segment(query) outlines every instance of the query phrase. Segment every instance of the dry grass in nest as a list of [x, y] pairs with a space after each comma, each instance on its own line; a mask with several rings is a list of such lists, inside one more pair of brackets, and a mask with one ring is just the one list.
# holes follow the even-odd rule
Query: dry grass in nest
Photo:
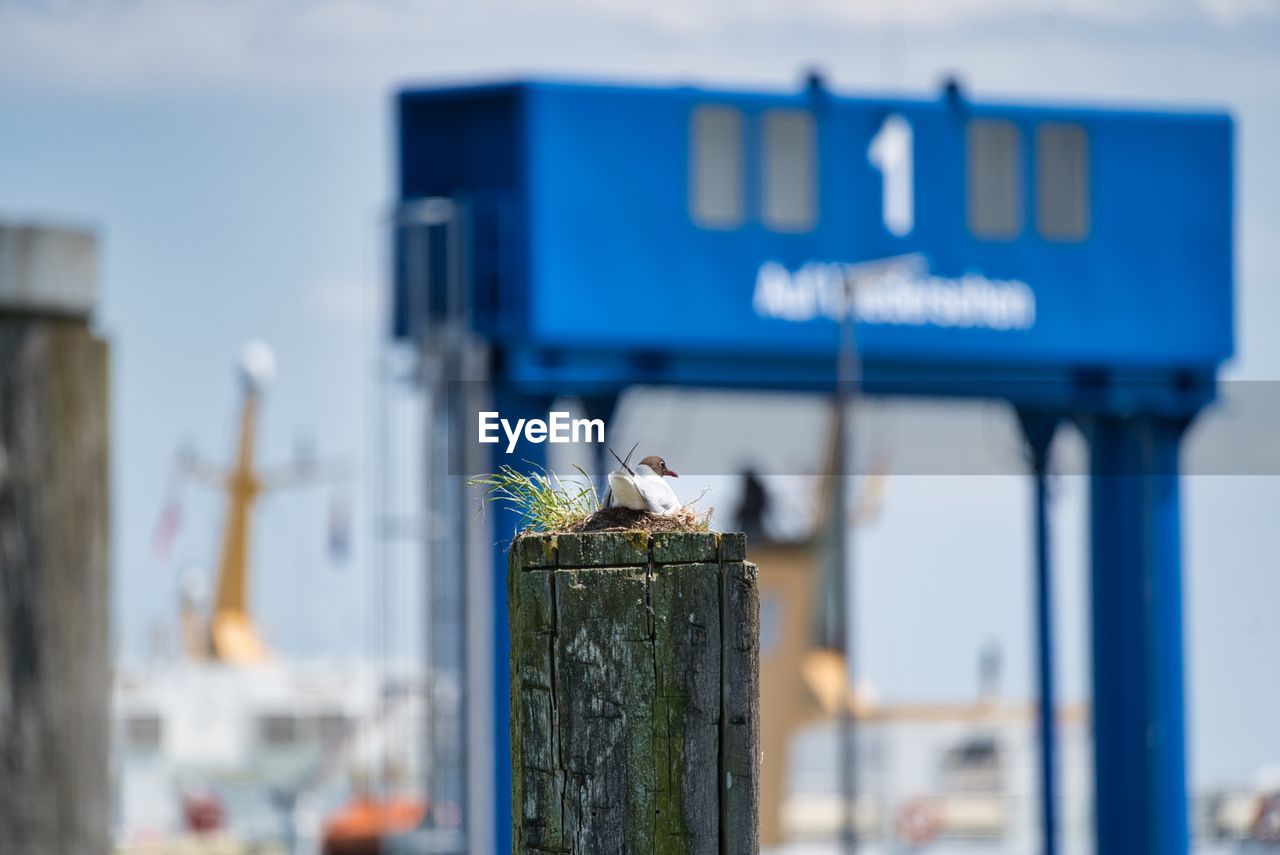
[[690, 507], [705, 498], [706, 491], [695, 500], [669, 515], [662, 515], [619, 507], [601, 507], [594, 485], [585, 471], [575, 466], [580, 477], [563, 479], [541, 466], [538, 471], [526, 473], [504, 465], [495, 474], [469, 479], [466, 485], [484, 488], [484, 502], [496, 502], [509, 506], [521, 515], [518, 534], [533, 533], [553, 534], [636, 530], [650, 532], [708, 532], [713, 508], [697, 511]]
[[710, 510], [698, 514], [688, 508], [682, 508], [669, 515], [662, 515], [616, 506], [598, 510], [568, 527], [566, 533], [604, 532], [637, 530], [649, 532], [705, 532], [709, 530]]

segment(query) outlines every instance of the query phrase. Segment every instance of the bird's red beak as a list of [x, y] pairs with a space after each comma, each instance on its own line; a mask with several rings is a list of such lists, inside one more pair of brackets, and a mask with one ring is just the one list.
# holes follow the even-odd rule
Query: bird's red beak
[[679, 477], [676, 472], [669, 469], [666, 469], [665, 475], [672, 477]]

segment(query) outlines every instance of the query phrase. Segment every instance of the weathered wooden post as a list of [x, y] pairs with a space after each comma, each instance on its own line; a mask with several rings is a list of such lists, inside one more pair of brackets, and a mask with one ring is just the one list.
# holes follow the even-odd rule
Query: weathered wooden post
[[651, 853], [756, 853], [758, 849], [759, 722], [758, 717], [758, 647], [759, 603], [756, 567], [745, 562], [745, 538], [742, 534], [630, 532], [522, 536], [511, 548], [508, 582], [511, 643], [513, 852], [647, 855]]
[[108, 757], [110, 668], [108, 557], [108, 346], [89, 329], [96, 265], [95, 239], [90, 234], [42, 228], [0, 226], [0, 852], [101, 855], [110, 849], [110, 786]]

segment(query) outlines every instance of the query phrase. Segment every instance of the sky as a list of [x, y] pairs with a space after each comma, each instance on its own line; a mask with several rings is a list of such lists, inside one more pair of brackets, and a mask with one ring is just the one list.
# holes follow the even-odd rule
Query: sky
[[[352, 479], [273, 495], [263, 503], [255, 548], [254, 603], [273, 646], [299, 656], [351, 656], [366, 650], [372, 480], [387, 215], [392, 197], [392, 93], [407, 82], [536, 76], [792, 88], [808, 68], [820, 68], [837, 91], [929, 95], [952, 73], [975, 98], [1224, 108], [1238, 120], [1238, 354], [1227, 376], [1268, 382], [1280, 376], [1280, 295], [1280, 11], [1279, 1], [919, 0], [910, 3], [624, 0], [443, 3], [402, 0], [52, 0], [0, 0], [0, 217], [87, 225], [102, 237], [101, 302], [95, 325], [112, 342], [114, 559], [117, 646], [126, 656], [143, 656], [154, 624], [171, 618], [183, 566], [213, 564], [221, 510], [217, 498], [195, 485], [181, 486], [185, 523], [168, 560], [152, 554], [152, 529], [171, 492], [174, 454], [188, 442], [209, 462], [228, 459], [237, 393], [232, 365], [243, 341], [260, 337], [275, 347], [280, 367], [263, 416], [262, 451], [266, 462], [288, 462], [300, 435], [351, 466]], [[980, 647], [993, 638], [1004, 648], [1008, 693], [1025, 695], [1030, 687], [1027, 486], [1023, 478], [892, 478], [881, 517], [859, 539], [862, 668], [885, 700], [972, 695]], [[1264, 764], [1280, 764], [1280, 735], [1270, 726], [1280, 699], [1266, 651], [1280, 648], [1274, 512], [1280, 497], [1275, 475], [1189, 478], [1185, 498], [1193, 769], [1202, 780], [1245, 780]], [[1080, 480], [1063, 477], [1057, 511], [1062, 674], [1068, 697], [1084, 697], [1087, 681], [1083, 560], [1085, 495]], [[323, 548], [327, 503], [334, 492], [352, 497], [358, 526], [351, 561], [334, 567]], [[413, 573], [402, 566], [395, 582], [412, 602]], [[922, 620], [940, 628], [927, 638], [912, 629]]]

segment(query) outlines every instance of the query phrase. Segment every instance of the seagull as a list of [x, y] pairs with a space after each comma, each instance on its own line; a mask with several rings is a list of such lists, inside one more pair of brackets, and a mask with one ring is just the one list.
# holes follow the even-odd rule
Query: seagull
[[677, 473], [667, 468], [664, 460], [655, 454], [642, 459], [633, 472], [623, 461], [621, 468], [609, 474], [608, 480], [611, 497], [610, 504], [662, 515], [670, 515], [682, 507], [671, 487], [663, 480], [663, 476], [678, 477]]

